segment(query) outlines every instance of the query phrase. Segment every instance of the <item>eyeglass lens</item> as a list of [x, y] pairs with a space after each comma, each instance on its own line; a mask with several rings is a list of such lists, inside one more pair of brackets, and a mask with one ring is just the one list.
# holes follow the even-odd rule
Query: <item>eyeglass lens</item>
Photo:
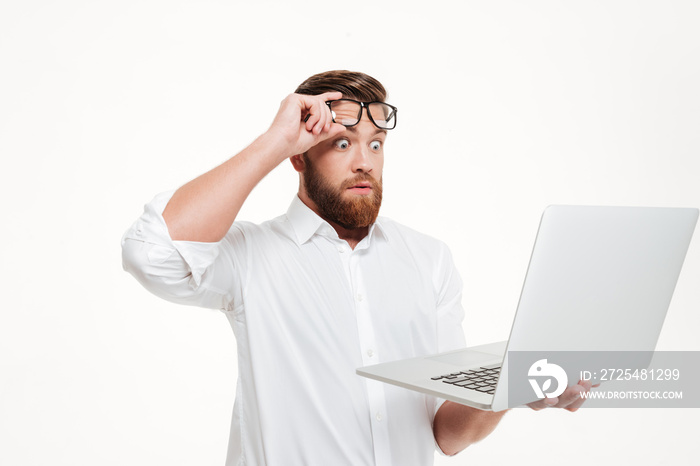
[[[335, 122], [347, 126], [354, 126], [360, 121], [362, 114], [362, 106], [359, 102], [348, 100], [338, 100], [328, 102]], [[382, 129], [393, 129], [396, 125], [396, 119], [395, 110], [387, 104], [381, 103], [373, 103], [365, 105], [371, 118], [376, 126]]]

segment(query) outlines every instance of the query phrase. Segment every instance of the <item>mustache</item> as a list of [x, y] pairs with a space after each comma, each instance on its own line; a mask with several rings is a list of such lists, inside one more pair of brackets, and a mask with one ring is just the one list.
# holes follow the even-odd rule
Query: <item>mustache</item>
[[381, 180], [377, 180], [373, 178], [370, 174], [363, 172], [358, 174], [352, 178], [348, 179], [343, 182], [341, 186], [341, 190], [349, 188], [354, 186], [362, 182], [368, 182], [373, 190], [381, 186]]

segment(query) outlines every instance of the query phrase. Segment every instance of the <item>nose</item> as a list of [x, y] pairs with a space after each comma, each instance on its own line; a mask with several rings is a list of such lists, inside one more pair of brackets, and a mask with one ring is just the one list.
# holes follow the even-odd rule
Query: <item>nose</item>
[[370, 173], [373, 168], [373, 163], [370, 152], [369, 153], [369, 148], [362, 145], [354, 146], [354, 150], [352, 156], [352, 171], [355, 173], [363, 172], [366, 173]]

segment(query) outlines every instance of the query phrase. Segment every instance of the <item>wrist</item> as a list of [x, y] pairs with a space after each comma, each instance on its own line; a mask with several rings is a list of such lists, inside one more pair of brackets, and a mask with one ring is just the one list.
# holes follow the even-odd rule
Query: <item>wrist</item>
[[276, 132], [268, 130], [257, 138], [250, 146], [253, 149], [268, 158], [277, 166], [286, 159], [296, 154], [293, 147], [283, 136]]

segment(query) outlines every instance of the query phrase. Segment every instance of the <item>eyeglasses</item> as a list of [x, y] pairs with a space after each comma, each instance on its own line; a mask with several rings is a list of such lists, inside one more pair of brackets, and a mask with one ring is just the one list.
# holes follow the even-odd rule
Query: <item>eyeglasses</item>
[[397, 116], [397, 108], [387, 103], [375, 101], [373, 102], [361, 102], [350, 99], [341, 99], [335, 100], [325, 101], [331, 111], [333, 122], [341, 124], [347, 127], [351, 127], [358, 124], [362, 116], [363, 108], [366, 108], [368, 116], [372, 123], [378, 128], [385, 130], [390, 130], [396, 128]]

